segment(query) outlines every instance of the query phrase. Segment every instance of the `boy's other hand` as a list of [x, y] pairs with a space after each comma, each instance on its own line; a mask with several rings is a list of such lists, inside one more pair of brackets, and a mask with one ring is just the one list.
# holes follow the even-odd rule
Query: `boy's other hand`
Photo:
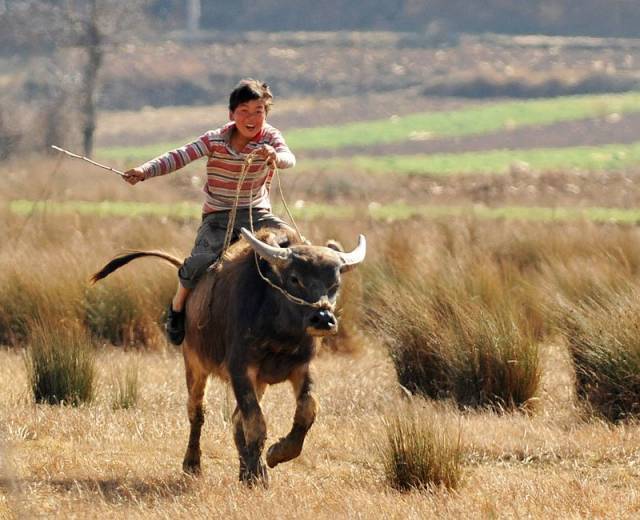
[[141, 168], [135, 168], [124, 171], [124, 175], [123, 179], [130, 184], [134, 185], [139, 182], [145, 180], [145, 174]]
[[256, 154], [260, 157], [264, 158], [269, 165], [275, 165], [277, 158], [277, 152], [271, 145], [265, 144], [256, 149]]

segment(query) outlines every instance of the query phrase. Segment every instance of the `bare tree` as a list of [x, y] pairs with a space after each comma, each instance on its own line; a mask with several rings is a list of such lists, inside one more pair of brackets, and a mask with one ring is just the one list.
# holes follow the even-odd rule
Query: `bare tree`
[[83, 86], [81, 94], [81, 104], [84, 117], [82, 133], [83, 137], [83, 149], [85, 156], [90, 157], [93, 152], [94, 137], [96, 126], [96, 90], [99, 71], [103, 61], [104, 48], [102, 41], [104, 37], [100, 31], [96, 0], [89, 0], [89, 11], [86, 18], [84, 36], [81, 40], [87, 56], [83, 77]]
[[[150, 25], [145, 18], [145, 9], [150, 0], [131, 0], [124, 2], [117, 0], [85, 0], [81, 1], [67, 0], [14, 0], [4, 3], [0, 13], [0, 29], [3, 33], [2, 38], [6, 52], [9, 42], [17, 50], [30, 56], [46, 56], [61, 71], [64, 78], [73, 77], [74, 81], [64, 80], [69, 84], [74, 83], [76, 93], [72, 96], [67, 93], [63, 98], [75, 100], [75, 107], [80, 113], [80, 130], [85, 156], [92, 156], [97, 120], [96, 103], [100, 72], [106, 53], [134, 40]], [[79, 64], [76, 59], [79, 50], [83, 56]], [[54, 101], [54, 111], [60, 111], [59, 107]], [[51, 89], [44, 89], [45, 95]]]

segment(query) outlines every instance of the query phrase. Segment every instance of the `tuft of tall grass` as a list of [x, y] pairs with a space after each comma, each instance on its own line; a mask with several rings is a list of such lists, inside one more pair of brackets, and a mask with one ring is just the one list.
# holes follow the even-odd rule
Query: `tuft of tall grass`
[[158, 344], [162, 335], [157, 322], [161, 319], [164, 303], [170, 301], [170, 294], [173, 287], [173, 279], [169, 290], [163, 287], [155, 287], [117, 276], [112, 280], [104, 281], [86, 289], [82, 306], [84, 323], [88, 331], [94, 336], [105, 340], [115, 345], [141, 344], [147, 346]]
[[432, 489], [439, 488], [454, 489], [458, 487], [462, 479], [462, 458], [463, 450], [460, 430], [456, 431], [435, 412], [419, 414], [409, 406], [407, 410], [393, 415], [385, 421], [385, 439], [379, 450], [387, 481], [394, 488], [401, 491], [407, 491], [415, 489]]
[[519, 321], [517, 307], [507, 307], [498, 311], [492, 311], [477, 307], [468, 310], [460, 319], [461, 327], [454, 327], [451, 343], [458, 351], [458, 356], [454, 358], [456, 373], [453, 392], [458, 402], [464, 405], [506, 408], [530, 408], [537, 394], [541, 376], [538, 345], [532, 332], [524, 321]]
[[0, 344], [17, 344], [28, 337], [30, 320], [40, 315], [42, 307], [40, 295], [30, 290], [35, 286], [14, 272], [6, 271], [2, 276], [2, 290], [0, 294]]
[[29, 336], [30, 325], [34, 319], [52, 321], [56, 319], [74, 319], [76, 299], [81, 287], [81, 280], [71, 274], [73, 269], [64, 270], [59, 267], [62, 262], [50, 262], [51, 256], [41, 253], [41, 264], [22, 255], [17, 255], [13, 263], [0, 263], [4, 269], [0, 270], [0, 343], [9, 344], [19, 344]]
[[462, 406], [488, 406], [501, 409], [529, 407], [537, 393], [540, 380], [540, 368], [537, 337], [540, 329], [538, 312], [533, 312], [535, 299], [531, 285], [510, 286], [515, 281], [504, 277], [502, 271], [487, 257], [458, 260], [448, 257], [431, 270], [425, 267], [405, 274], [404, 283], [397, 284], [398, 274], [390, 276], [379, 275], [376, 295], [369, 300], [369, 325], [385, 343], [395, 367], [399, 383], [411, 392], [434, 398], [453, 398]]
[[37, 403], [79, 405], [93, 400], [96, 379], [95, 352], [91, 339], [82, 328], [73, 323], [46, 324], [40, 321], [31, 326], [30, 335], [25, 357], [26, 370], [31, 391]]
[[114, 410], [121, 409], [128, 409], [133, 408], [137, 405], [138, 397], [138, 380], [139, 372], [137, 363], [126, 366], [124, 373], [117, 374], [114, 378], [112, 401], [112, 407]]
[[602, 289], [597, 296], [574, 302], [564, 300], [559, 306], [558, 328], [567, 342], [576, 373], [576, 394], [593, 414], [614, 422], [640, 417], [640, 403], [638, 399], [640, 392], [640, 289], [635, 284], [624, 290]]
[[[159, 325], [164, 318], [164, 312], [175, 291], [175, 273], [159, 261], [147, 260], [133, 263], [96, 284], [85, 288], [81, 308], [83, 322], [89, 331], [95, 336], [116, 345], [142, 345], [148, 347], [163, 344], [163, 334]], [[97, 270], [109, 258], [105, 256], [93, 264], [92, 269]]]

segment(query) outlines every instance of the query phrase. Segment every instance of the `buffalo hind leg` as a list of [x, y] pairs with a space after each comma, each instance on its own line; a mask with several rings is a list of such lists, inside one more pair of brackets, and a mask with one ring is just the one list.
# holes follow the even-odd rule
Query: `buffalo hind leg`
[[190, 432], [188, 444], [183, 463], [183, 471], [189, 474], [196, 475], [200, 474], [201, 468], [200, 462], [201, 456], [200, 441], [201, 433], [201, 429], [204, 422], [204, 407], [203, 402], [207, 381], [208, 374], [202, 370], [198, 363], [191, 362], [185, 354], [185, 360], [186, 378], [188, 394], [188, 400], [187, 407], [190, 424]]
[[240, 460], [240, 466], [239, 479], [244, 483], [250, 486], [260, 483], [266, 487], [268, 483], [268, 477], [266, 467], [262, 460], [262, 454], [266, 438], [266, 422], [260, 406], [260, 401], [265, 389], [266, 385], [256, 382], [255, 372], [250, 372], [241, 376], [232, 377], [232, 385], [238, 405], [233, 415], [234, 437]]
[[315, 419], [317, 411], [317, 403], [311, 392], [312, 382], [308, 364], [293, 371], [289, 379], [292, 385], [297, 402], [293, 425], [291, 431], [268, 449], [266, 458], [268, 466], [272, 468], [279, 464], [296, 458], [301, 452], [306, 435], [313, 423]]

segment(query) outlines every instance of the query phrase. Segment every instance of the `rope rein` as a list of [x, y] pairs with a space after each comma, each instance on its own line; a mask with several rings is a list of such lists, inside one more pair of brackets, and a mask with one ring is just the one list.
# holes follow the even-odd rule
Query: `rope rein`
[[[222, 250], [218, 258], [209, 269], [216, 270], [222, 265], [224, 256], [230, 245], [234, 229], [241, 187], [255, 158], [258, 154], [254, 151], [246, 155], [238, 181], [234, 203], [230, 212]], [[254, 259], [257, 271], [260, 277], [272, 288], [280, 292], [283, 296], [294, 304], [306, 306], [319, 309], [325, 309], [333, 311], [335, 307], [326, 296], [321, 297], [317, 302], [309, 302], [291, 294], [283, 288], [275, 284], [263, 274], [259, 264], [258, 255], [254, 250]], [[279, 191], [284, 207], [299, 238], [303, 242], [307, 241], [302, 235], [288, 206], [285, 199], [280, 179], [279, 171], [274, 161], [273, 167], [275, 175], [277, 179]], [[251, 234], [255, 235], [253, 223], [252, 210], [254, 181], [252, 181], [250, 189], [249, 210], [249, 221]], [[269, 169], [269, 163], [265, 162], [263, 171]]]

